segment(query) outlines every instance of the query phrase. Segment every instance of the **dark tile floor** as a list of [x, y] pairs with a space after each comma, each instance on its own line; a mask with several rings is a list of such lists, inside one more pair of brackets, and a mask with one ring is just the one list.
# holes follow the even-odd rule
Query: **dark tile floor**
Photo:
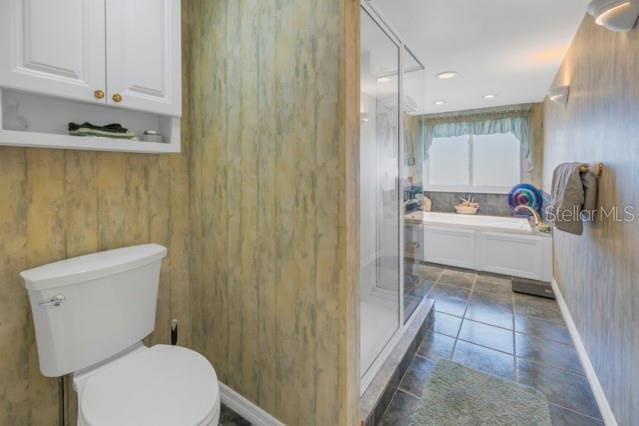
[[414, 263], [406, 270], [414, 275], [412, 291], [423, 292], [430, 298], [435, 299], [435, 320], [433, 326], [425, 336], [380, 423], [394, 426], [408, 424], [437, 358], [451, 359], [472, 368], [537, 388], [548, 397], [553, 425], [603, 425], [595, 400], [556, 302], [552, 300], [512, 293], [510, 277], [481, 273], [429, 264]]
[[219, 426], [249, 426], [252, 424], [246, 420], [238, 414], [226, 406], [222, 404], [221, 408]]

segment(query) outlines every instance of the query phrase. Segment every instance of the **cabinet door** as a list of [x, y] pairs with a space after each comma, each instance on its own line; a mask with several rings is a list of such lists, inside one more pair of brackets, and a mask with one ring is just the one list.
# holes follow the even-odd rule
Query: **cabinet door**
[[546, 269], [546, 244], [550, 238], [545, 237], [485, 232], [480, 232], [478, 238], [478, 265], [477, 269], [501, 274], [540, 280], [547, 278]]
[[95, 92], [101, 90], [105, 92], [105, 0], [1, 0], [0, 5], [0, 86], [104, 104], [106, 99]]
[[466, 268], [475, 269], [475, 232], [470, 230], [453, 229], [424, 226], [424, 256], [426, 261], [441, 264]]
[[107, 103], [127, 108], [176, 116], [181, 115], [181, 24], [179, 0], [106, 0], [107, 68]]

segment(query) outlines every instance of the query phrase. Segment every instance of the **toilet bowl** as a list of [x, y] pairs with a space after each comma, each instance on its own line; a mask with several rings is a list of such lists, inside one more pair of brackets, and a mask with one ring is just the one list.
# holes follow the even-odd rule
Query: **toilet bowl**
[[143, 346], [94, 370], [75, 375], [74, 386], [78, 394], [78, 425], [104, 425], [108, 424], [125, 426], [130, 425], [190, 425], [205, 426], [218, 424], [220, 411], [219, 387], [216, 375], [210, 363], [198, 353], [178, 346], [157, 345], [149, 348]]
[[218, 424], [220, 413], [220, 399], [219, 384], [213, 366], [200, 354], [187, 348], [160, 344], [147, 348], [141, 341], [154, 330], [161, 260], [166, 256], [166, 249], [153, 243], [92, 254], [39, 267], [21, 273], [29, 293], [34, 322], [41, 374], [56, 378], [73, 372], [73, 384], [78, 396], [78, 425], [157, 426], [205, 426]]

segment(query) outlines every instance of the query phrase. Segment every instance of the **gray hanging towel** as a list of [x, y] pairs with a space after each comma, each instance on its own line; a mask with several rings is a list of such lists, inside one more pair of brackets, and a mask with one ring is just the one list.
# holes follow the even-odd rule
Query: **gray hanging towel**
[[585, 173], [581, 173], [581, 177], [584, 190], [584, 197], [583, 212], [592, 212], [597, 210], [598, 182], [598, 178], [595, 174], [590, 171]]
[[563, 163], [556, 167], [553, 175], [552, 194], [552, 209], [554, 217], [553, 223], [557, 229], [577, 235], [583, 235], [582, 211], [591, 211], [596, 210], [597, 196], [597, 178], [591, 171], [581, 173], [580, 168], [586, 164], [580, 163]]

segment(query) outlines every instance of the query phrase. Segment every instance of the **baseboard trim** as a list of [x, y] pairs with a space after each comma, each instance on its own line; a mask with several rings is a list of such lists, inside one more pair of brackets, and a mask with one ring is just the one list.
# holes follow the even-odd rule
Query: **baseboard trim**
[[563, 317], [566, 323], [589, 383], [602, 416], [605, 425], [610, 426], [617, 426], [617, 422], [609, 404], [599, 380], [593, 367], [582, 340], [555, 278], [553, 277], [552, 282], [552, 286]]
[[221, 402], [240, 415], [245, 419], [254, 425], [267, 426], [284, 426], [284, 423], [281, 422], [267, 412], [244, 397], [240, 394], [223, 383], [219, 383], [220, 389], [220, 394]]

